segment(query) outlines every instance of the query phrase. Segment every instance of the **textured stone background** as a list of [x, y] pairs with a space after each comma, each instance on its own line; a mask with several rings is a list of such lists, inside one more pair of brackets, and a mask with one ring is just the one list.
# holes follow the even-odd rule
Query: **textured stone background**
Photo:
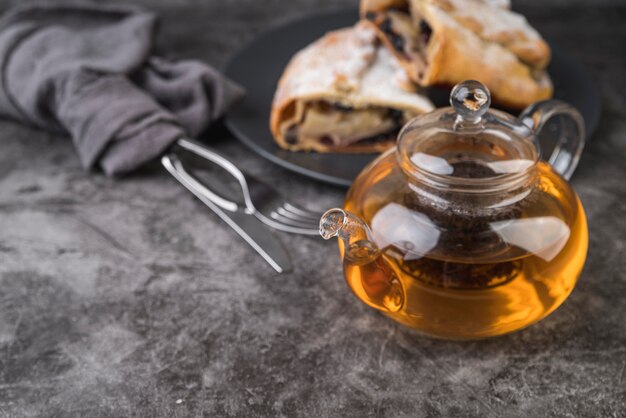
[[[592, 416], [623, 417], [626, 413], [626, 163], [625, 60], [626, 2], [610, 1], [528, 0], [515, 3], [537, 27], [588, 67], [602, 90], [604, 110], [601, 126], [585, 152], [573, 183], [587, 211], [591, 233], [588, 263], [572, 297], [552, 316], [527, 330], [494, 340], [459, 343], [425, 339], [375, 313], [355, 299], [342, 281], [335, 246], [319, 239], [281, 235], [297, 266], [293, 274], [277, 275], [226, 226], [155, 166], [119, 182], [83, 172], [68, 140], [0, 121], [0, 416], [355, 416]], [[220, 67], [235, 48], [270, 26], [308, 12], [356, 3], [321, 0], [203, 0], [169, 1], [144, 2], [163, 14], [159, 46], [168, 55], [201, 58]], [[320, 209], [340, 203], [344, 192], [289, 173], [258, 158], [230, 138], [223, 138], [215, 144], [249, 171], [274, 183], [295, 199]], [[0, 1], [1, 10], [23, 1]]]

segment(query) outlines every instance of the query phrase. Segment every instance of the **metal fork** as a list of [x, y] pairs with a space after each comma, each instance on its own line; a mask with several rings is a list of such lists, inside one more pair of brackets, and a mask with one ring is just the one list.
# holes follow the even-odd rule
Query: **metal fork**
[[[274, 229], [290, 233], [309, 235], [318, 235], [319, 223], [322, 213], [309, 210], [289, 202], [282, 197], [278, 191], [255, 178], [243, 172], [230, 161], [215, 151], [195, 141], [184, 138], [177, 141], [178, 146], [223, 168], [237, 180], [242, 190], [245, 211], [257, 217], [260, 221]], [[232, 211], [238, 207], [237, 203], [231, 201], [210, 190], [206, 183], [196, 178], [194, 179], [203, 184], [212, 193], [209, 197], [214, 203], [226, 210]], [[185, 170], [181, 165], [178, 170]], [[191, 176], [186, 170], [184, 174]]]

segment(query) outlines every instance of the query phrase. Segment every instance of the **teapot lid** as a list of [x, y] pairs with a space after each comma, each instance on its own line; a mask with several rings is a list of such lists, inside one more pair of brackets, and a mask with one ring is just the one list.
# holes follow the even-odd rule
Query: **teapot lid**
[[533, 130], [510, 114], [490, 108], [491, 100], [490, 93], [487, 87], [478, 81], [468, 80], [455, 85], [450, 95], [450, 107], [441, 108], [412, 120], [400, 131], [397, 150], [399, 161], [404, 170], [414, 174], [426, 174], [438, 176], [456, 177], [462, 179], [485, 179], [527, 171], [537, 160], [539, 151], [533, 138]]

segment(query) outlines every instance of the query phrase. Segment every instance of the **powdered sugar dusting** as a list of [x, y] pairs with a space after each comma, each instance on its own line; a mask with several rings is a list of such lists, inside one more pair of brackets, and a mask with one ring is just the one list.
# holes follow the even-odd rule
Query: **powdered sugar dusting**
[[349, 101], [353, 107], [363, 107], [374, 104], [415, 110], [430, 111], [433, 107], [429, 100], [404, 87], [413, 85], [390, 52], [378, 45], [377, 36], [373, 29], [365, 25], [358, 24], [354, 27], [331, 32], [298, 53], [289, 65], [277, 91], [276, 100], [281, 100], [283, 96], [291, 98], [311, 98], [322, 97], [339, 101]]
[[[494, 7], [490, 2], [470, 0], [445, 0], [446, 9], [455, 21], [474, 32], [482, 39], [500, 44], [504, 46], [511, 45], [514, 53], [522, 55], [522, 59], [532, 51], [531, 56], [541, 58], [545, 53], [547, 46], [537, 31], [531, 27], [524, 16], [501, 7]], [[440, 4], [444, 0], [437, 0], [435, 4]]]

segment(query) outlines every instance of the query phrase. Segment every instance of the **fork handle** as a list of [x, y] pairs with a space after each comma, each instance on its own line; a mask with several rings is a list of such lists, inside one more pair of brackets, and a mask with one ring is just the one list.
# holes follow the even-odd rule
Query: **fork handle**
[[163, 164], [170, 173], [175, 174], [183, 179], [189, 187], [193, 187], [196, 192], [202, 195], [216, 205], [228, 211], [233, 212], [237, 211], [239, 207], [236, 203], [223, 198], [206, 187], [190, 173], [185, 169], [182, 162], [175, 153], [167, 154], [167, 158], [162, 160]]
[[[243, 172], [233, 163], [225, 157], [213, 149], [188, 138], [181, 138], [177, 141], [177, 145], [186, 150], [198, 156], [214, 163], [221, 167], [234, 177], [238, 181], [243, 192], [243, 196], [247, 208], [255, 207], [249, 199], [249, 190], [246, 178]], [[219, 198], [222, 200], [227, 200], [225, 199]]]

